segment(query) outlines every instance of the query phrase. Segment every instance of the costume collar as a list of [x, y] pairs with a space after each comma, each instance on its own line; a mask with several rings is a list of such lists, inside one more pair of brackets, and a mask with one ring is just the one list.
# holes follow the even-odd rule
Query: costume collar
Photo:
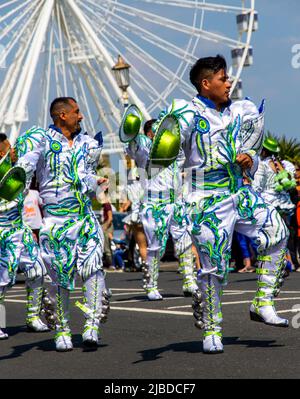
[[[49, 129], [51, 129], [63, 135], [63, 134], [60, 128], [54, 125], [55, 124], [50, 124], [49, 127]], [[80, 136], [78, 135], [82, 132], [78, 133], [76, 133], [72, 135], [72, 137], [73, 139], [78, 136]]]
[[[198, 99], [208, 107], [212, 109], [216, 109], [215, 103], [211, 100], [198, 94], [197, 96], [197, 100]], [[232, 101], [230, 100], [226, 103], [225, 103], [221, 110], [221, 112], [223, 112], [225, 108], [229, 107], [231, 105]]]
[[50, 124], [49, 127], [49, 129], [55, 130], [57, 132], [61, 134], [63, 134], [60, 128], [59, 128], [53, 124]]

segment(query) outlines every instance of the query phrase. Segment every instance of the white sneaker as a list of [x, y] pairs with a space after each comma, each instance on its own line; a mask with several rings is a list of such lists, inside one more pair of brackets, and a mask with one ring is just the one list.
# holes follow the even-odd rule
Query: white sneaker
[[210, 334], [212, 335], [205, 336], [203, 342], [203, 352], [205, 353], [214, 354], [219, 353], [223, 353], [223, 346], [220, 335], [214, 334]]
[[274, 307], [270, 305], [258, 307], [253, 304], [251, 304], [250, 309], [250, 319], [253, 321], [262, 322], [268, 325], [270, 325], [280, 327], [288, 327], [289, 323], [287, 319], [285, 319], [281, 318], [277, 315]]
[[100, 344], [99, 334], [99, 330], [97, 326], [86, 326], [82, 335], [83, 344], [88, 347], [98, 347]]
[[156, 291], [152, 291], [147, 294], [148, 299], [151, 301], [153, 301], [162, 300], [163, 298], [159, 292], [158, 290], [154, 290]]
[[73, 346], [70, 333], [65, 333], [61, 332], [56, 335], [55, 340], [56, 347], [56, 351], [61, 352], [71, 351], [73, 348]]
[[40, 318], [35, 318], [37, 319], [28, 320], [26, 323], [27, 328], [29, 331], [38, 332], [45, 332], [50, 331], [50, 330], [46, 324], [44, 324]]
[[8, 334], [4, 332], [0, 329], [0, 340], [3, 340], [8, 339]]
[[197, 284], [192, 284], [188, 286], [183, 286], [183, 294], [185, 297], [189, 297], [193, 295], [193, 293], [197, 291], [198, 289], [198, 288]]

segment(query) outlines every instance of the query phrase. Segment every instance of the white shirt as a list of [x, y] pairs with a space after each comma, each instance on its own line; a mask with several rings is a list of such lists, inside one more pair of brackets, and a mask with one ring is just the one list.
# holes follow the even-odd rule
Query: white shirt
[[23, 221], [32, 229], [40, 229], [42, 225], [42, 217], [40, 209], [41, 204], [42, 206], [42, 201], [37, 190], [29, 190], [29, 191], [24, 201], [23, 216]]

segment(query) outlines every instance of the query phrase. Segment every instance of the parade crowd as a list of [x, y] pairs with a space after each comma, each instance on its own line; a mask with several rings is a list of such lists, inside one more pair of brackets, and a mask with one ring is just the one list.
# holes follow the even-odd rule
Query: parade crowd
[[[203, 329], [203, 352], [208, 353], [220, 353], [224, 350], [222, 340], [222, 293], [232, 270], [257, 273], [257, 290], [250, 308], [250, 320], [285, 329], [290, 323], [277, 315], [274, 300], [289, 272], [299, 268], [299, 166], [279, 157], [280, 145], [274, 138], [264, 136], [264, 100], [258, 108], [250, 99], [230, 102], [230, 83], [225, 59], [218, 55], [199, 59], [190, 70], [190, 80], [197, 93], [192, 100], [177, 99], [154, 119], [148, 121], [142, 126], [141, 113], [135, 105], [129, 106], [123, 117], [119, 133], [125, 152], [135, 163], [136, 167], [131, 172], [126, 201], [120, 210], [124, 212], [124, 223], [131, 232], [138, 246], [143, 277], [143, 287], [149, 301], [164, 300], [158, 288], [160, 261], [166, 250], [168, 238], [172, 238], [182, 280], [183, 295], [191, 296], [196, 328]], [[20, 135], [15, 143], [10, 143], [5, 133], [0, 133], [0, 151], [2, 174], [0, 185], [0, 302], [4, 300], [6, 290], [15, 284], [18, 269], [24, 273], [27, 291], [27, 313], [26, 324], [28, 329], [41, 332], [55, 330], [55, 349], [61, 352], [73, 350], [72, 336], [69, 324], [70, 312], [70, 293], [75, 287], [76, 275], [81, 280], [84, 300], [76, 303], [86, 317], [81, 338], [85, 346], [98, 347], [102, 324], [108, 316], [110, 292], [106, 284], [103, 262], [111, 269], [125, 270], [126, 242], [115, 241], [116, 247], [112, 250], [114, 210], [108, 199], [103, 202], [103, 218], [99, 220], [92, 208], [91, 198], [105, 196], [109, 190], [109, 180], [96, 174], [102, 147], [101, 140], [96, 140], [81, 132], [80, 122], [83, 118], [76, 100], [70, 96], [53, 99], [49, 112], [53, 122], [48, 129], [35, 126]], [[0, 329], [0, 341], [9, 337], [4, 329]]]

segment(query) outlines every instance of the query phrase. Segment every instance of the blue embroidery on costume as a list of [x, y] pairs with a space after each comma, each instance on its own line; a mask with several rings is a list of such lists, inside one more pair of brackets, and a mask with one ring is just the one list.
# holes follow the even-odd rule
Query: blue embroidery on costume
[[209, 121], [205, 118], [201, 116], [200, 116], [198, 120], [197, 121], [197, 130], [201, 133], [208, 133], [210, 129], [210, 125]]
[[50, 143], [50, 147], [51, 151], [55, 153], [55, 154], [59, 154], [62, 150], [62, 145], [59, 141], [55, 140], [51, 140]]

